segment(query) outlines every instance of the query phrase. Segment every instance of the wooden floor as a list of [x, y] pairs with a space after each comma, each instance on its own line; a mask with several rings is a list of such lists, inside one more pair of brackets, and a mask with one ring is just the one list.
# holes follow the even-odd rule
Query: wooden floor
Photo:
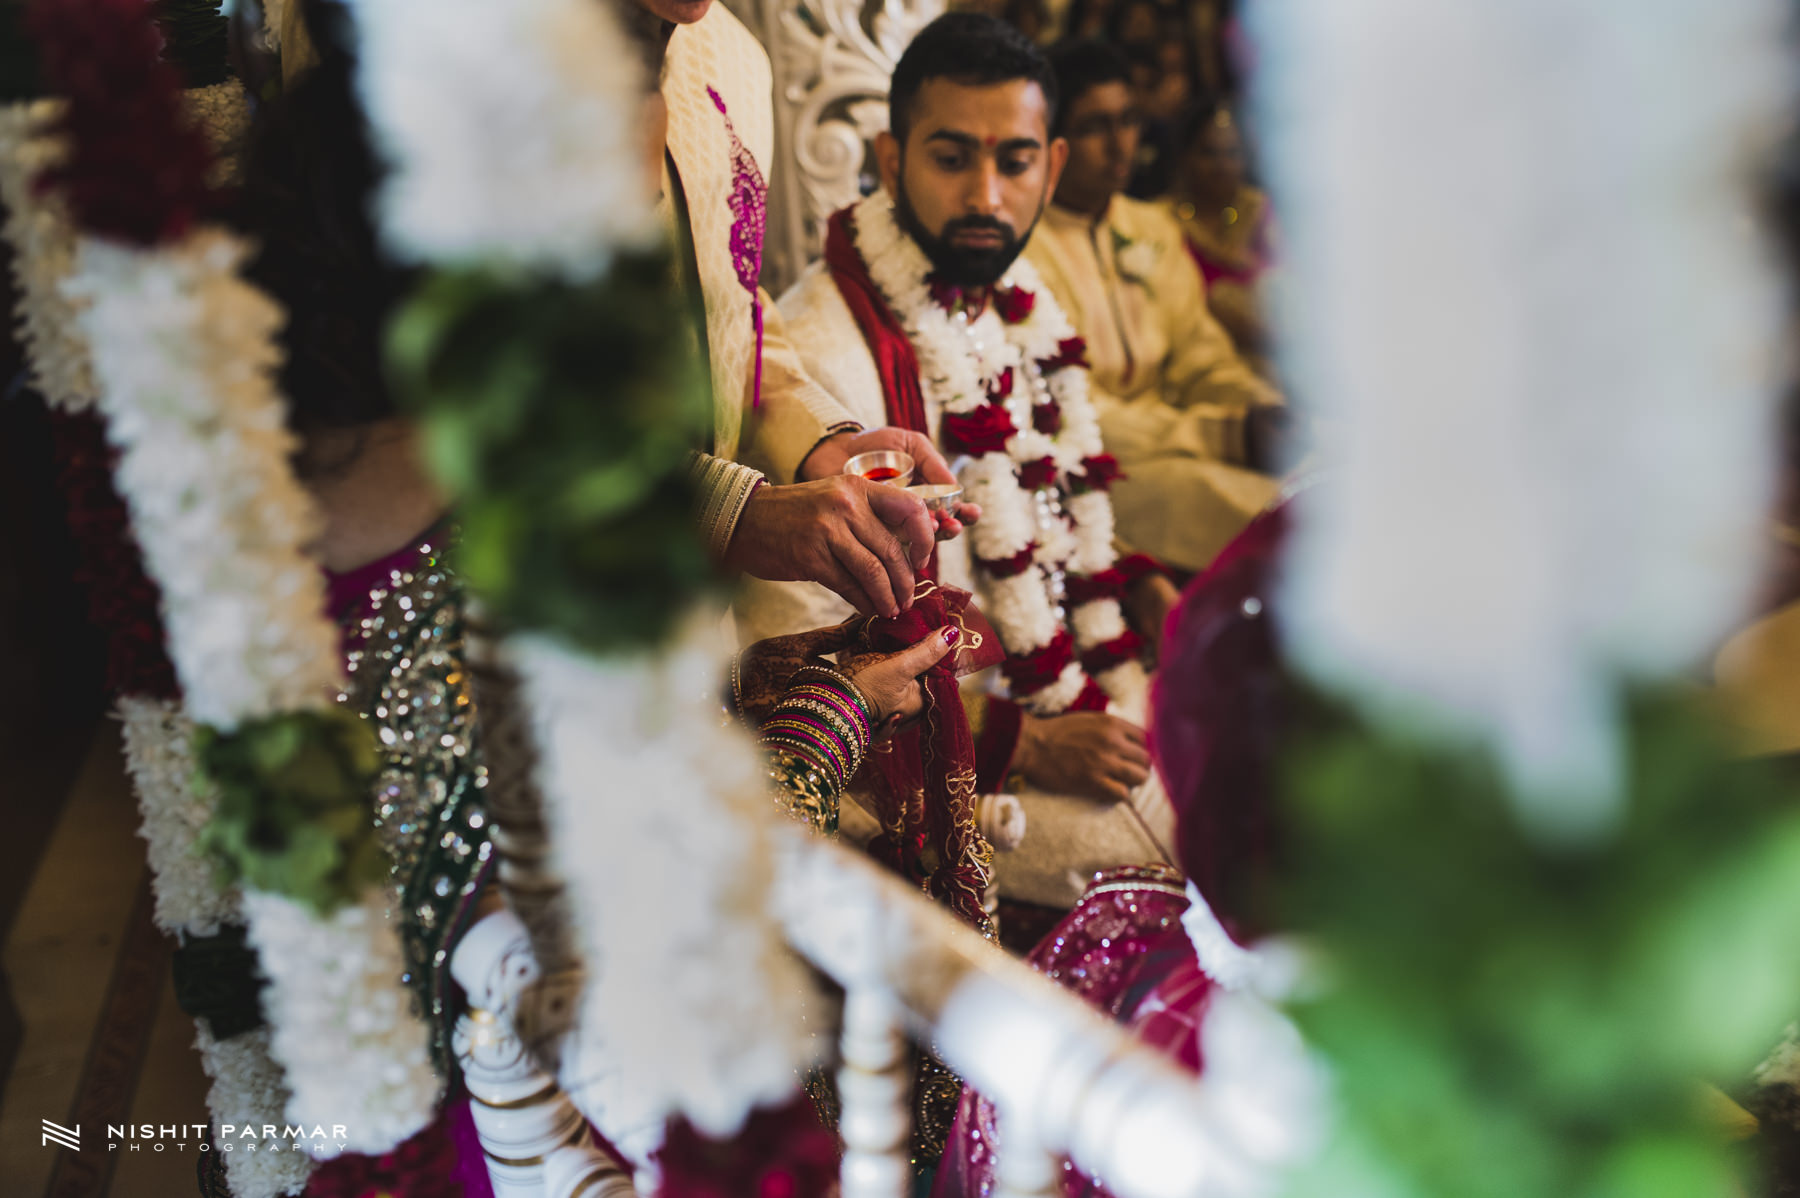
[[[22, 1031], [0, 1098], [0, 1193], [9, 1198], [175, 1198], [196, 1193], [194, 1150], [107, 1152], [103, 1133], [106, 1123], [205, 1124], [207, 1083], [192, 1045], [194, 1026], [173, 1000], [168, 962], [170, 944], [153, 926], [143, 845], [136, 833], [136, 811], [120, 761], [117, 726], [109, 722], [49, 745], [14, 747], [0, 762], [0, 805], [23, 830], [7, 854], [15, 862], [0, 896], [0, 927], [7, 930], [0, 961]], [[81, 1128], [84, 1150], [75, 1152], [42, 1143], [42, 1119]]]

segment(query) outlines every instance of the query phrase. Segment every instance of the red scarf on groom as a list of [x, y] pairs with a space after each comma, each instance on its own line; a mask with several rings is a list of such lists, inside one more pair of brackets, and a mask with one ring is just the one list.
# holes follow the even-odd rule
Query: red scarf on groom
[[872, 355], [881, 382], [888, 425], [929, 434], [916, 354], [909, 338], [872, 279], [855, 244], [852, 208], [843, 208], [829, 217], [824, 260]]

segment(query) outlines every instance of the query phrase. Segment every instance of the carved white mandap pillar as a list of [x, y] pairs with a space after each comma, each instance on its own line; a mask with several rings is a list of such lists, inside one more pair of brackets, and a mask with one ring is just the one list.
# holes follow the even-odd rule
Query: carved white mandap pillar
[[887, 128], [886, 96], [893, 67], [913, 35], [947, 8], [944, 0], [729, 0], [728, 8], [763, 42], [772, 62], [776, 160], [772, 168], [762, 282], [777, 297], [821, 254], [825, 222], [833, 212], [858, 200], [877, 186], [871, 146], [876, 135]]

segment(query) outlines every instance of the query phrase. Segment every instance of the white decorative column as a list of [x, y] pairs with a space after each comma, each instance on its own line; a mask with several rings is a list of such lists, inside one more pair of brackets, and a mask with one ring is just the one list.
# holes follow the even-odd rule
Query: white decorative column
[[996, 1157], [996, 1181], [995, 1198], [1044, 1198], [1057, 1192], [1057, 1182], [1061, 1172], [1061, 1160], [1034, 1140], [1021, 1124], [1015, 1130], [1010, 1130], [1002, 1112], [998, 1124], [999, 1143], [995, 1147]]
[[546, 1162], [544, 1176], [545, 1198], [636, 1198], [637, 1193], [629, 1178], [609, 1156], [587, 1143], [557, 1149]]
[[838, 1076], [841, 1103], [840, 1132], [846, 1146], [841, 1168], [842, 1198], [904, 1198], [910, 1186], [911, 1176], [908, 1148], [910, 1133], [910, 1070], [903, 1024], [904, 1010], [890, 993], [879, 986], [853, 986], [846, 991], [841, 1036], [842, 1064]]
[[[541, 977], [524, 924], [508, 910], [481, 917], [461, 940], [450, 963], [453, 975], [469, 996], [470, 1008], [458, 1021], [452, 1040], [472, 1101], [472, 1114], [497, 1198], [569, 1198], [574, 1193], [601, 1192], [593, 1187], [616, 1176], [627, 1191], [630, 1184], [592, 1146], [585, 1118], [534, 1056], [519, 1026], [529, 1026], [532, 992]], [[552, 1189], [546, 1186], [546, 1161], [562, 1148], [580, 1148], [597, 1162], [585, 1169], [563, 1168], [565, 1182], [588, 1184], [588, 1190]]]
[[945, 0], [885, 0], [872, 8], [857, 0], [731, 0], [729, 7], [763, 42], [774, 68], [775, 162], [772, 169], [762, 282], [778, 297], [822, 251], [824, 224], [830, 214], [869, 193], [876, 185], [871, 146], [876, 135], [887, 128], [886, 94], [894, 65], [913, 36], [946, 8]]

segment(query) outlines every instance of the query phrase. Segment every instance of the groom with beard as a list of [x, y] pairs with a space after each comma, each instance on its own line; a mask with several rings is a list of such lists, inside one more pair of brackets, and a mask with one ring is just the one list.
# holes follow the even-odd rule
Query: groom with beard
[[[1086, 402], [1080, 343], [1021, 254], [1056, 187], [1069, 147], [1050, 135], [1056, 100], [1055, 76], [1043, 53], [1004, 22], [973, 13], [950, 13], [923, 29], [896, 65], [889, 97], [890, 129], [875, 142], [883, 190], [831, 218], [825, 254], [780, 301], [789, 336], [808, 372], [865, 424], [925, 431], [953, 462], [969, 500], [983, 504], [988, 548], [968, 537], [940, 544], [932, 565], [940, 582], [972, 591], [1008, 653], [1005, 666], [965, 681], [964, 694], [977, 744], [977, 792], [1018, 791], [1027, 816], [1023, 843], [995, 861], [1003, 897], [1060, 909], [1071, 907], [1095, 869], [1171, 861], [1168, 803], [1148, 773], [1138, 652], [1158, 631], [1175, 591], [1159, 573], [1112, 559], [1111, 510], [1104, 491], [1114, 471]], [[849, 616], [849, 607], [817, 585], [752, 582], [739, 599], [740, 631], [749, 639], [819, 627]], [[1129, 610], [1136, 633], [1119, 616]]]

